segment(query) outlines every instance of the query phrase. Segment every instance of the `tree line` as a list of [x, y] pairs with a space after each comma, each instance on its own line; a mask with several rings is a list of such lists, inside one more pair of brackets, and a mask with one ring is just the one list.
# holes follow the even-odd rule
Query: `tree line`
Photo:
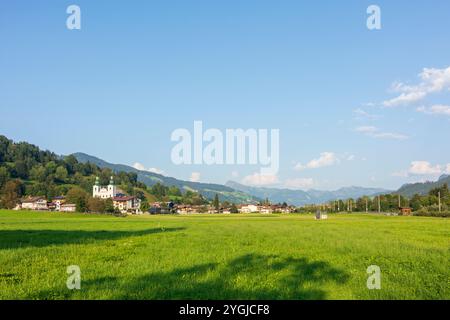
[[431, 190], [425, 195], [416, 194], [410, 198], [395, 193], [387, 194], [382, 194], [370, 197], [366, 196], [355, 199], [351, 198], [347, 199], [340, 199], [323, 204], [317, 205], [307, 205], [297, 209], [299, 213], [309, 212], [313, 212], [317, 210], [325, 211], [330, 213], [349, 212], [370, 212], [375, 213], [379, 212], [386, 213], [394, 213], [399, 212], [399, 207], [411, 208], [414, 215], [429, 216], [441, 216], [446, 217], [450, 216], [450, 192], [447, 184], [444, 184]]

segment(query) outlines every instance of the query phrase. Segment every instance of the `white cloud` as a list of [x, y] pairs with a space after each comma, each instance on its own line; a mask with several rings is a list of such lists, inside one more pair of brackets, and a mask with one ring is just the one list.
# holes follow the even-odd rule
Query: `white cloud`
[[164, 171], [156, 168], [147, 168], [142, 164], [137, 162], [133, 165], [133, 169], [134, 168], [141, 171], [146, 171], [158, 174], [164, 174]]
[[379, 118], [379, 116], [374, 114], [371, 114], [364, 110], [360, 108], [353, 110], [353, 112], [356, 116], [357, 119], [364, 119], [375, 120]]
[[384, 132], [377, 128], [378, 127], [370, 126], [360, 126], [355, 129], [355, 131], [366, 135], [374, 138], [387, 139], [404, 140], [410, 138], [406, 135], [398, 133]]
[[435, 177], [444, 174], [450, 174], [450, 163], [443, 165], [437, 164], [433, 165], [428, 161], [412, 161], [408, 170], [403, 170], [396, 172], [392, 173], [392, 176], [397, 177], [406, 178], [412, 176], [431, 176]]
[[410, 166], [409, 173], [413, 175], [439, 175], [443, 172], [440, 165], [434, 165], [436, 166], [431, 165], [431, 163], [427, 161], [413, 161]]
[[355, 155], [352, 154], [347, 157], [347, 161], [354, 161], [355, 159]]
[[300, 163], [296, 164], [295, 169], [295, 170], [314, 169], [320, 168], [322, 167], [331, 166], [339, 162], [339, 160], [337, 156], [332, 152], [323, 152], [318, 159], [314, 159], [309, 162], [305, 165], [304, 165]]
[[192, 172], [189, 180], [192, 182], [199, 182], [201, 177], [201, 174], [198, 172]]
[[419, 112], [432, 115], [439, 115], [450, 116], [450, 106], [442, 105], [434, 105], [428, 108], [423, 106], [416, 109]]
[[450, 67], [442, 69], [432, 68], [424, 68], [422, 72], [418, 75], [421, 81], [416, 85], [408, 85], [401, 82], [394, 83], [392, 86], [392, 91], [401, 93], [398, 96], [392, 99], [384, 101], [383, 104], [386, 107], [393, 107], [401, 105], [407, 105], [421, 100], [432, 93], [437, 93], [446, 90], [450, 90]]
[[311, 188], [314, 184], [314, 180], [311, 178], [296, 178], [294, 179], [289, 179], [285, 181], [284, 185], [286, 188], [295, 189], [307, 189]]
[[239, 176], [239, 172], [237, 171], [232, 171], [232, 173], [231, 174], [233, 178], [238, 178]]
[[247, 176], [243, 178], [242, 183], [246, 185], [259, 186], [273, 185], [277, 183], [278, 183], [278, 176], [276, 175], [265, 175], [258, 173], [254, 173], [254, 174]]

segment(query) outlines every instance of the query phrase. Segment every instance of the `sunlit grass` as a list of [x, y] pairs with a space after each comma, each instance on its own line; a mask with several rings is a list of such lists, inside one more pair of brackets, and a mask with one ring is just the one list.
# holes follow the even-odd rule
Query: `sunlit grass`
[[[346, 215], [332, 216], [326, 221], [315, 221], [312, 215], [215, 215], [118, 217], [92, 215], [0, 211], [0, 299], [450, 299], [450, 223], [447, 218], [389, 217], [371, 215]], [[70, 265], [79, 265], [82, 272], [81, 291], [71, 291], [66, 288], [66, 268]], [[382, 290], [367, 290], [367, 268], [370, 264], [380, 266], [382, 273]]]

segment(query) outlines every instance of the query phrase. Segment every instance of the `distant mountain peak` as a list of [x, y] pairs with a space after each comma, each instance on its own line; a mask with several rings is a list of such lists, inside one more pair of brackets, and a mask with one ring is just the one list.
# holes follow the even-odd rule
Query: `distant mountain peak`
[[317, 204], [338, 199], [356, 198], [367, 195], [368, 196], [373, 196], [381, 193], [390, 192], [389, 190], [377, 188], [367, 188], [354, 186], [348, 187], [344, 187], [334, 191], [327, 191], [310, 189], [306, 191], [302, 190], [297, 190], [284, 188], [247, 186], [233, 181], [228, 181], [226, 185], [237, 190], [241, 191], [262, 199], [269, 198], [271, 202], [278, 203], [286, 202], [294, 205]]
[[437, 181], [431, 181], [411, 183], [406, 184], [401, 187], [397, 192], [397, 193], [407, 197], [411, 197], [415, 195], [415, 194], [424, 195], [428, 193], [433, 189], [437, 187], [441, 187], [442, 185], [446, 184], [450, 185], [450, 175], [446, 174], [441, 175]]

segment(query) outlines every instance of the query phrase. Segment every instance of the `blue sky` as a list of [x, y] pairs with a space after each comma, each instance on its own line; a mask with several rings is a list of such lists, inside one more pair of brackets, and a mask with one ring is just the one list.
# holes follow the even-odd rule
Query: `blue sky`
[[[115, 163], [140, 164], [146, 168], [154, 168], [177, 178], [221, 183], [232, 180], [261, 185], [307, 189], [332, 189], [352, 185], [397, 188], [404, 183], [436, 178], [450, 168], [450, 151], [448, 144], [450, 133], [450, 4], [447, 0], [425, 1], [329, 1], [38, 1], [0, 2], [0, 133], [14, 140], [24, 140], [61, 154], [82, 151]], [[171, 132], [179, 127], [193, 130], [193, 120], [201, 120], [206, 128], [253, 128], [280, 129], [281, 167], [277, 176], [270, 180], [257, 179], [258, 166], [177, 166], [171, 163], [170, 152], [174, 145], [170, 140]], [[367, 8], [371, 3], [381, 7], [382, 30], [369, 31], [366, 26]], [[66, 9], [71, 3], [81, 7], [81, 30], [68, 30]]]

